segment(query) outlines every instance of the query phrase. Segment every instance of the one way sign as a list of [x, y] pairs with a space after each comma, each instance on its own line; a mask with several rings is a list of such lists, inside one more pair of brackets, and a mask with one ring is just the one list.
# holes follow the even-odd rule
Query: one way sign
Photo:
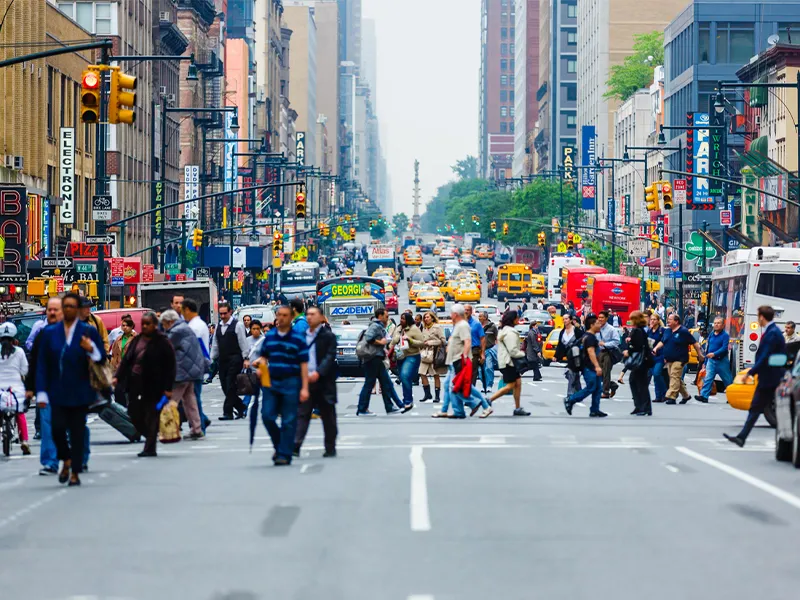
[[52, 269], [56, 268], [63, 269], [70, 269], [74, 267], [74, 262], [73, 258], [67, 257], [43, 257], [41, 260], [41, 266], [45, 269]]

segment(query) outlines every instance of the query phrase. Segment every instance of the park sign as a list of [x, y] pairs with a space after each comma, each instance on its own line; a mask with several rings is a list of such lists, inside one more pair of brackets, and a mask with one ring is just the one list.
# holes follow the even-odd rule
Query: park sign
[[[703, 248], [703, 238], [701, 234], [697, 232], [692, 232], [689, 241], [684, 244], [685, 256], [686, 260], [699, 262], [702, 260]], [[705, 254], [706, 260], [714, 259], [717, 255], [717, 251], [713, 244], [706, 241], [705, 244]]]

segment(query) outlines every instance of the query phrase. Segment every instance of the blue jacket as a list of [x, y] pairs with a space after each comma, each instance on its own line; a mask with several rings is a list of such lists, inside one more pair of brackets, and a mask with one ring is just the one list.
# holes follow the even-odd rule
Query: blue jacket
[[772, 367], [768, 365], [768, 360], [771, 355], [785, 353], [785, 340], [779, 328], [775, 323], [771, 323], [766, 329], [762, 337], [760, 344], [756, 353], [755, 362], [749, 371], [749, 375], [759, 375], [759, 384], [769, 388], [777, 387], [782, 379], [785, 369], [782, 367]]
[[39, 335], [41, 339], [37, 364], [36, 389], [40, 392], [46, 392], [51, 405], [66, 406], [86, 406], [96, 401], [97, 393], [90, 385], [89, 374], [89, 358], [85, 350], [79, 346], [83, 336], [88, 336], [103, 355], [103, 341], [95, 328], [76, 320], [75, 329], [70, 346], [66, 346], [66, 337], [63, 321], [45, 327]]
[[707, 339], [707, 346], [706, 353], [714, 353], [714, 359], [717, 360], [728, 359], [729, 336], [724, 330], [718, 334], [716, 332], [712, 332]]

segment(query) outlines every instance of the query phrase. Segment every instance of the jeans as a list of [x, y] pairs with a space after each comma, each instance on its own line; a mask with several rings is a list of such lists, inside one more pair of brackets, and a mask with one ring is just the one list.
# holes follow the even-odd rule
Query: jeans
[[207, 418], [202, 408], [201, 396], [203, 387], [202, 379], [194, 381], [194, 390], [197, 403], [198, 410], [200, 417], [202, 431], [205, 433], [206, 429], [206, 422]]
[[569, 369], [566, 369], [564, 375], [567, 380], [568, 384], [568, 388], [567, 393], [568, 396], [578, 392], [582, 389], [580, 378], [581, 374], [573, 371]]
[[414, 379], [418, 374], [421, 361], [421, 357], [418, 353], [417, 355], [407, 356], [401, 361], [400, 365], [399, 374], [402, 386], [403, 397], [403, 401], [406, 406], [413, 404], [413, 393], [412, 386]]
[[714, 358], [707, 360], [705, 364], [706, 374], [700, 394], [703, 398], [709, 398], [716, 375], [720, 376], [726, 387], [734, 381], [730, 369], [730, 363], [726, 356], [725, 358], [719, 360]]
[[497, 350], [496, 345], [490, 348], [485, 350], [485, 361], [481, 368], [481, 377], [484, 389], [491, 390], [494, 384], [495, 374], [495, 369], [497, 365]]
[[657, 360], [651, 370], [651, 375], [653, 378], [655, 389], [655, 398], [658, 400], [662, 400], [665, 398], [667, 387], [664, 377], [664, 360]]
[[[297, 418], [299, 407], [299, 395], [301, 384], [300, 377], [291, 377], [280, 381], [272, 380], [272, 387], [262, 389], [263, 402], [262, 407], [262, 419], [272, 441], [277, 458], [282, 458], [291, 462], [297, 426]], [[278, 414], [281, 418], [281, 426], [277, 425]]]
[[776, 387], [766, 387], [759, 384], [755, 390], [746, 421], [741, 431], [737, 437], [746, 440], [761, 414], [768, 405], [773, 402], [775, 397]]
[[360, 393], [357, 412], [362, 413], [367, 412], [369, 408], [371, 393], [375, 386], [376, 382], [380, 381], [385, 410], [389, 413], [392, 409], [392, 395], [394, 392], [394, 387], [390, 377], [383, 363], [383, 357], [375, 357], [363, 363], [365, 378], [364, 384]]
[[466, 398], [452, 391], [452, 381], [456, 374], [454, 368], [451, 364], [448, 368], [448, 373], [445, 382], [445, 399], [442, 408], [442, 412], [446, 412], [451, 402], [453, 406], [453, 415], [459, 417], [466, 417], [464, 406], [465, 404], [472, 409], [480, 405], [485, 409], [489, 408], [488, 402], [481, 394], [474, 385], [471, 388], [470, 396]]
[[586, 383], [586, 387], [579, 391], [569, 397], [568, 402], [572, 404], [580, 402], [591, 395], [592, 397], [590, 411], [594, 413], [600, 411], [600, 402], [602, 391], [602, 377], [597, 375], [594, 369], [584, 368], [582, 374]]
[[[43, 408], [39, 409], [40, 419], [41, 444], [40, 445], [40, 463], [42, 467], [57, 469], [58, 465], [57, 451], [52, 434], [52, 410], [49, 404]], [[87, 424], [84, 433], [83, 466], [88, 465], [90, 453], [90, 431]]]

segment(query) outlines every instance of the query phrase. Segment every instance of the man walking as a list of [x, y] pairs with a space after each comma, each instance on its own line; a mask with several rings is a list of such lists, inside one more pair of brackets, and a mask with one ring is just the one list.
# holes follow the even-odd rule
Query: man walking
[[604, 310], [598, 313], [597, 318], [599, 328], [599, 334], [597, 335], [599, 347], [599, 360], [602, 370], [602, 398], [609, 398], [614, 396], [619, 386], [617, 382], [613, 381], [611, 377], [611, 372], [615, 363], [621, 361], [620, 336], [616, 328], [608, 322], [610, 315], [608, 311]]
[[[292, 311], [289, 306], [280, 306], [275, 313], [277, 326], [265, 334], [265, 338], [261, 345], [261, 360], [266, 359], [272, 386], [263, 388], [262, 419], [272, 441], [274, 449], [273, 462], [275, 466], [286, 466], [291, 464], [297, 427], [297, 419], [300, 402], [309, 402], [308, 375], [309, 350], [305, 340], [292, 326]], [[281, 425], [277, 424], [278, 415], [281, 417]]]
[[691, 398], [686, 388], [683, 378], [683, 369], [689, 358], [689, 347], [694, 346], [700, 363], [704, 360], [704, 355], [699, 343], [694, 338], [687, 328], [683, 327], [678, 313], [671, 313], [667, 320], [667, 328], [664, 332], [662, 340], [653, 349], [654, 354], [663, 348], [663, 354], [669, 379], [669, 387], [666, 394], [666, 404], [675, 405], [679, 394], [682, 396], [681, 404], [686, 404]]
[[800, 335], [796, 331], [796, 323], [792, 321], [787, 321], [784, 327], [784, 338], [786, 343], [800, 342]]
[[218, 361], [220, 380], [225, 398], [223, 409], [223, 415], [218, 418], [222, 421], [232, 420], [244, 417], [244, 405], [237, 393], [236, 377], [242, 371], [248, 352], [245, 329], [243, 323], [233, 318], [231, 308], [226, 304], [221, 303], [218, 309], [220, 321], [213, 337], [211, 353], [211, 359]]
[[771, 306], [764, 305], [759, 307], [757, 311], [759, 324], [764, 331], [758, 348], [756, 352], [755, 362], [748, 372], [747, 377], [758, 375], [759, 379], [754, 394], [749, 412], [742, 430], [735, 436], [723, 434], [726, 439], [740, 447], [744, 446], [747, 438], [766, 406], [774, 400], [776, 390], [782, 379], [785, 369], [781, 367], [769, 365], [769, 357], [776, 354], [784, 354], [786, 350], [786, 342], [777, 325], [773, 321], [776, 312]]
[[292, 314], [292, 329], [303, 337], [309, 329], [309, 325], [304, 312], [305, 308], [303, 300], [299, 297], [296, 297], [291, 300], [289, 304]]
[[365, 377], [365, 381], [359, 396], [357, 416], [376, 416], [369, 409], [370, 396], [376, 382], [380, 382], [385, 409], [387, 414], [395, 414], [402, 411], [392, 405], [394, 388], [383, 361], [386, 355], [385, 348], [389, 342], [386, 329], [389, 319], [388, 314], [384, 308], [377, 308], [374, 313], [374, 317], [363, 335], [363, 339], [370, 352], [369, 356], [362, 358]]
[[497, 365], [497, 345], [498, 327], [490, 320], [486, 311], [479, 312], [479, 321], [483, 328], [484, 332], [484, 352], [485, 358], [481, 370], [482, 391], [484, 395], [493, 388], [495, 374], [494, 371]]
[[[187, 324], [197, 338], [203, 356], [207, 364], [211, 363], [209, 332], [208, 326], [198, 314], [198, 307], [196, 301], [190, 298], [186, 298], [181, 302], [182, 315]], [[200, 417], [202, 430], [204, 434], [210, 422], [203, 411], [201, 397], [203, 385], [203, 376], [209, 369], [207, 368], [201, 377], [195, 380], [193, 384], [198, 410]]]
[[170, 308], [175, 311], [179, 315], [181, 315], [183, 302], [185, 298], [183, 294], [176, 293], [172, 296]]
[[109, 335], [106, 327], [102, 320], [94, 315], [91, 310], [93, 304], [90, 298], [84, 297], [80, 297], [79, 319], [83, 322], [97, 330], [103, 342], [103, 347], [100, 349], [104, 357], [109, 355], [110, 351]]
[[471, 354], [473, 366], [472, 377], [472, 385], [474, 386], [477, 380], [478, 373], [485, 361], [485, 334], [484, 329], [478, 319], [473, 316], [473, 306], [467, 303], [464, 307], [466, 321], [470, 328], [471, 336]]
[[180, 319], [178, 313], [170, 309], [161, 314], [160, 322], [175, 351], [176, 370], [171, 399], [180, 405], [182, 401], [185, 415], [190, 427], [190, 433], [183, 438], [191, 441], [204, 439], [200, 416], [194, 391], [194, 382], [202, 377], [208, 366], [207, 360], [203, 355], [198, 339], [186, 322]]
[[724, 330], [724, 321], [723, 317], [716, 317], [713, 324], [713, 330], [707, 341], [706, 364], [706, 374], [701, 391], [694, 399], [707, 404], [716, 375], [720, 376], [726, 387], [732, 383], [733, 379], [730, 369], [729, 354], [729, 336]]
[[586, 385], [583, 389], [565, 397], [564, 404], [567, 414], [572, 416], [572, 411], [575, 404], [581, 402], [591, 394], [592, 398], [589, 416], [601, 418], [608, 415], [600, 410], [600, 404], [602, 392], [602, 381], [603, 371], [598, 358], [599, 342], [598, 338], [601, 328], [600, 319], [594, 315], [587, 315], [584, 322], [586, 332], [581, 340], [582, 350], [582, 372]]
[[313, 410], [317, 410], [322, 420], [325, 452], [322, 457], [336, 457], [337, 424], [335, 407], [337, 400], [336, 378], [337, 374], [336, 354], [337, 350], [337, 339], [326, 322], [320, 308], [311, 307], [305, 312], [309, 327], [305, 335], [309, 353], [308, 366], [308, 374], [310, 401], [300, 404], [295, 438], [294, 455], [298, 457], [307, 432]]

